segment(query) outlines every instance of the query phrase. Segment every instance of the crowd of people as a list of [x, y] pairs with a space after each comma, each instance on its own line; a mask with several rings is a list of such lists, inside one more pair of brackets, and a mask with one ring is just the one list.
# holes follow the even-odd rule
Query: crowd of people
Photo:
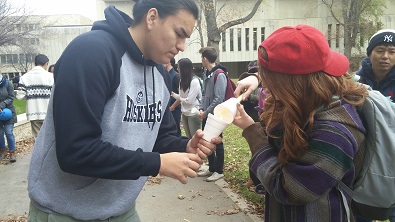
[[[212, 47], [200, 48], [202, 71], [196, 75], [192, 61], [188, 58], [181, 58], [176, 62], [174, 56], [185, 49], [185, 41], [192, 33], [199, 14], [199, 8], [193, 0], [136, 1], [133, 8], [133, 19], [111, 5], [105, 9], [106, 20], [95, 22], [91, 31], [74, 39], [67, 47], [57, 62], [49, 67], [49, 58], [41, 53], [35, 57], [35, 68], [20, 77], [18, 82], [9, 82], [4, 75], [0, 81], [0, 111], [11, 110], [7, 118], [0, 116], [0, 159], [6, 158], [8, 151], [10, 162], [16, 162], [15, 140], [13, 130], [17, 117], [13, 103], [15, 94], [17, 99], [27, 99], [26, 112], [35, 140], [28, 178], [28, 189], [30, 200], [29, 221], [74, 221], [99, 220], [140, 221], [135, 205], [136, 199], [148, 176], [164, 175], [186, 184], [189, 177], [204, 176], [209, 183], [224, 178], [225, 151], [222, 134], [208, 142], [203, 137], [208, 115], [213, 113], [215, 107], [225, 101], [228, 68], [217, 63], [218, 51]], [[362, 60], [361, 69], [353, 73], [349, 71], [349, 61], [347, 57], [330, 49], [326, 38], [322, 32], [310, 25], [282, 26], [259, 44], [257, 60], [251, 61], [237, 81], [236, 97], [242, 95], [243, 101], [237, 104], [237, 114], [232, 124], [242, 129], [242, 136], [247, 142], [251, 151], [249, 166], [250, 175], [244, 185], [253, 186], [256, 193], [265, 195], [265, 221], [350, 221], [347, 210], [343, 206], [344, 201], [351, 202], [351, 197], [343, 198], [338, 186], [340, 182], [351, 188], [360, 164], [357, 154], [366, 137], [366, 129], [357, 111], [368, 96], [367, 88], [360, 83], [368, 85], [394, 101], [395, 77], [395, 30], [383, 29], [374, 34], [369, 41], [366, 58]], [[371, 221], [356, 214], [351, 214], [351, 221]], [[390, 221], [395, 222], [395, 208], [390, 211]], [[208, 168], [200, 167], [208, 159]], [[355, 82], [353, 74], [359, 76], [359, 82]]]

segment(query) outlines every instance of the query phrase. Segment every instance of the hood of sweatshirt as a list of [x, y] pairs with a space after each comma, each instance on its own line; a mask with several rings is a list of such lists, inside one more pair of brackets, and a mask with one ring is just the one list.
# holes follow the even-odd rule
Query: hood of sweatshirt
[[134, 60], [143, 65], [154, 66], [157, 64], [153, 61], [149, 60], [145, 60], [143, 54], [134, 41], [128, 29], [130, 27], [134, 24], [134, 20], [129, 16], [111, 5], [105, 9], [104, 12], [106, 20], [97, 21], [92, 25], [92, 30], [103, 30], [110, 33], [118, 39], [123, 45], [129, 54]]
[[225, 75], [228, 71], [226, 67], [221, 65], [222, 64], [217, 64], [217, 65], [212, 68], [214, 69], [212, 69], [208, 72], [206, 72], [206, 74], [207, 78], [210, 74], [214, 72], [218, 69], [222, 69], [225, 73]]

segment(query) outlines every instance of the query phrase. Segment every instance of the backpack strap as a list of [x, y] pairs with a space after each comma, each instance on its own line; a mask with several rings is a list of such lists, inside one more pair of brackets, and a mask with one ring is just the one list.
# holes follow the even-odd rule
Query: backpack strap
[[217, 78], [220, 73], [224, 73], [226, 77], [226, 74], [225, 73], [222, 69], [218, 69], [215, 71], [214, 78], [214, 85], [216, 82]]
[[342, 197], [342, 202], [346, 212], [347, 220], [348, 222], [352, 221], [350, 219], [350, 207], [347, 201], [347, 199], [344, 193], [344, 192], [348, 194], [351, 198], [352, 197], [353, 191], [346, 185], [345, 185], [341, 180], [337, 186], [337, 190], [338, 189]]
[[[198, 77], [194, 76], [193, 79], [197, 79], [201, 88], [200, 90], [202, 93], [203, 89], [202, 83]], [[196, 99], [197, 99], [200, 104], [201, 102], [201, 101], [198, 97], [197, 95]]]

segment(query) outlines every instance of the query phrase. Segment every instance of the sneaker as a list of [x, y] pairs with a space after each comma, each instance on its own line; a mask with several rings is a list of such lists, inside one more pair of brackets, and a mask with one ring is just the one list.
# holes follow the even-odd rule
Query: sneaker
[[262, 184], [258, 184], [255, 188], [255, 193], [260, 194], [265, 194], [265, 190], [263, 185]]
[[0, 153], [0, 160], [4, 159], [5, 157], [6, 159], [6, 151], [5, 150], [1, 150]]
[[225, 176], [223, 175], [225, 174], [220, 174], [216, 172], [214, 172], [211, 176], [206, 179], [207, 182], [212, 182], [220, 179]]
[[214, 173], [212, 172], [211, 172], [207, 169], [206, 171], [202, 171], [197, 173], [197, 176], [201, 177], [206, 176], [210, 176]]
[[10, 161], [11, 163], [16, 162], [16, 156], [17, 155], [13, 154], [11, 155], [10, 156]]
[[209, 167], [208, 165], [204, 164], [202, 165], [201, 165], [198, 171], [198, 172], [207, 171], [208, 171]]

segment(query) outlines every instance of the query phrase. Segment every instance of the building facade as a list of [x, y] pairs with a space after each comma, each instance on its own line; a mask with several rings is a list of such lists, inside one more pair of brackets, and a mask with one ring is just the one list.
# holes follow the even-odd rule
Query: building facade
[[[220, 50], [220, 60], [222, 64], [228, 67], [233, 78], [237, 78], [241, 73], [245, 71], [249, 62], [257, 58], [257, 48], [262, 41], [274, 31], [283, 26], [294, 26], [298, 24], [305, 24], [313, 26], [320, 30], [325, 34], [332, 49], [343, 54], [344, 50], [343, 27], [337, 22], [325, 5], [322, 4], [322, 0], [265, 0], [260, 6], [253, 18], [242, 24], [229, 28], [221, 35]], [[219, 26], [234, 19], [246, 16], [251, 10], [256, 0], [214, 0], [218, 10], [220, 10], [217, 21]], [[187, 40], [187, 46], [185, 51], [179, 53], [176, 57], [176, 61], [181, 58], [186, 57], [190, 59], [194, 64], [199, 65], [201, 62], [201, 56], [198, 52], [202, 45], [202, 41], [205, 46], [207, 41], [205, 28], [203, 25], [203, 35], [205, 39], [201, 40], [197, 30], [192, 34], [191, 38]], [[117, 0], [97, 0], [98, 18], [104, 18], [103, 9], [109, 5], [113, 5], [119, 9], [130, 15], [132, 14], [133, 1]], [[387, 6], [380, 20], [383, 28], [390, 28], [395, 29], [395, 0], [387, 0]], [[352, 54], [357, 56], [361, 56], [365, 54], [367, 44], [367, 40], [362, 40], [361, 47], [353, 49]]]
[[[327, 36], [330, 47], [337, 52], [344, 53], [344, 44], [342, 26], [335, 20], [329, 10], [322, 4], [322, 0], [264, 0], [255, 15], [247, 22], [229, 28], [221, 35], [220, 48], [220, 60], [222, 64], [228, 67], [231, 77], [236, 78], [245, 71], [248, 63], [257, 58], [257, 48], [261, 42], [275, 30], [285, 25], [309, 24], [319, 29]], [[24, 27], [33, 28], [38, 27], [37, 20], [45, 21], [44, 31], [40, 38], [29, 39], [29, 45], [34, 46], [35, 51], [26, 51], [27, 47], [21, 51], [20, 49], [9, 47], [5, 50], [0, 51], [0, 69], [1, 73], [10, 77], [23, 74], [24, 70], [15, 68], [15, 62], [32, 63], [37, 52], [48, 55], [51, 64], [56, 62], [65, 48], [77, 35], [89, 31], [94, 21], [79, 15], [52, 15], [43, 17], [33, 15], [29, 24], [23, 24]], [[226, 22], [248, 15], [256, 0], [216, 0], [216, 5], [219, 10], [217, 22], [219, 27]], [[187, 56], [197, 66], [201, 66], [201, 56], [198, 52], [207, 42], [205, 25], [202, 25], [202, 40], [197, 29], [186, 43], [186, 50], [176, 55], [176, 60]], [[113, 5], [131, 16], [134, 0], [96, 0], [97, 19], [104, 19], [104, 10], [107, 6]], [[395, 29], [395, 0], [387, 0], [387, 6], [379, 21], [383, 28]], [[367, 40], [360, 39], [361, 46], [353, 48], [353, 55], [364, 56]]]

